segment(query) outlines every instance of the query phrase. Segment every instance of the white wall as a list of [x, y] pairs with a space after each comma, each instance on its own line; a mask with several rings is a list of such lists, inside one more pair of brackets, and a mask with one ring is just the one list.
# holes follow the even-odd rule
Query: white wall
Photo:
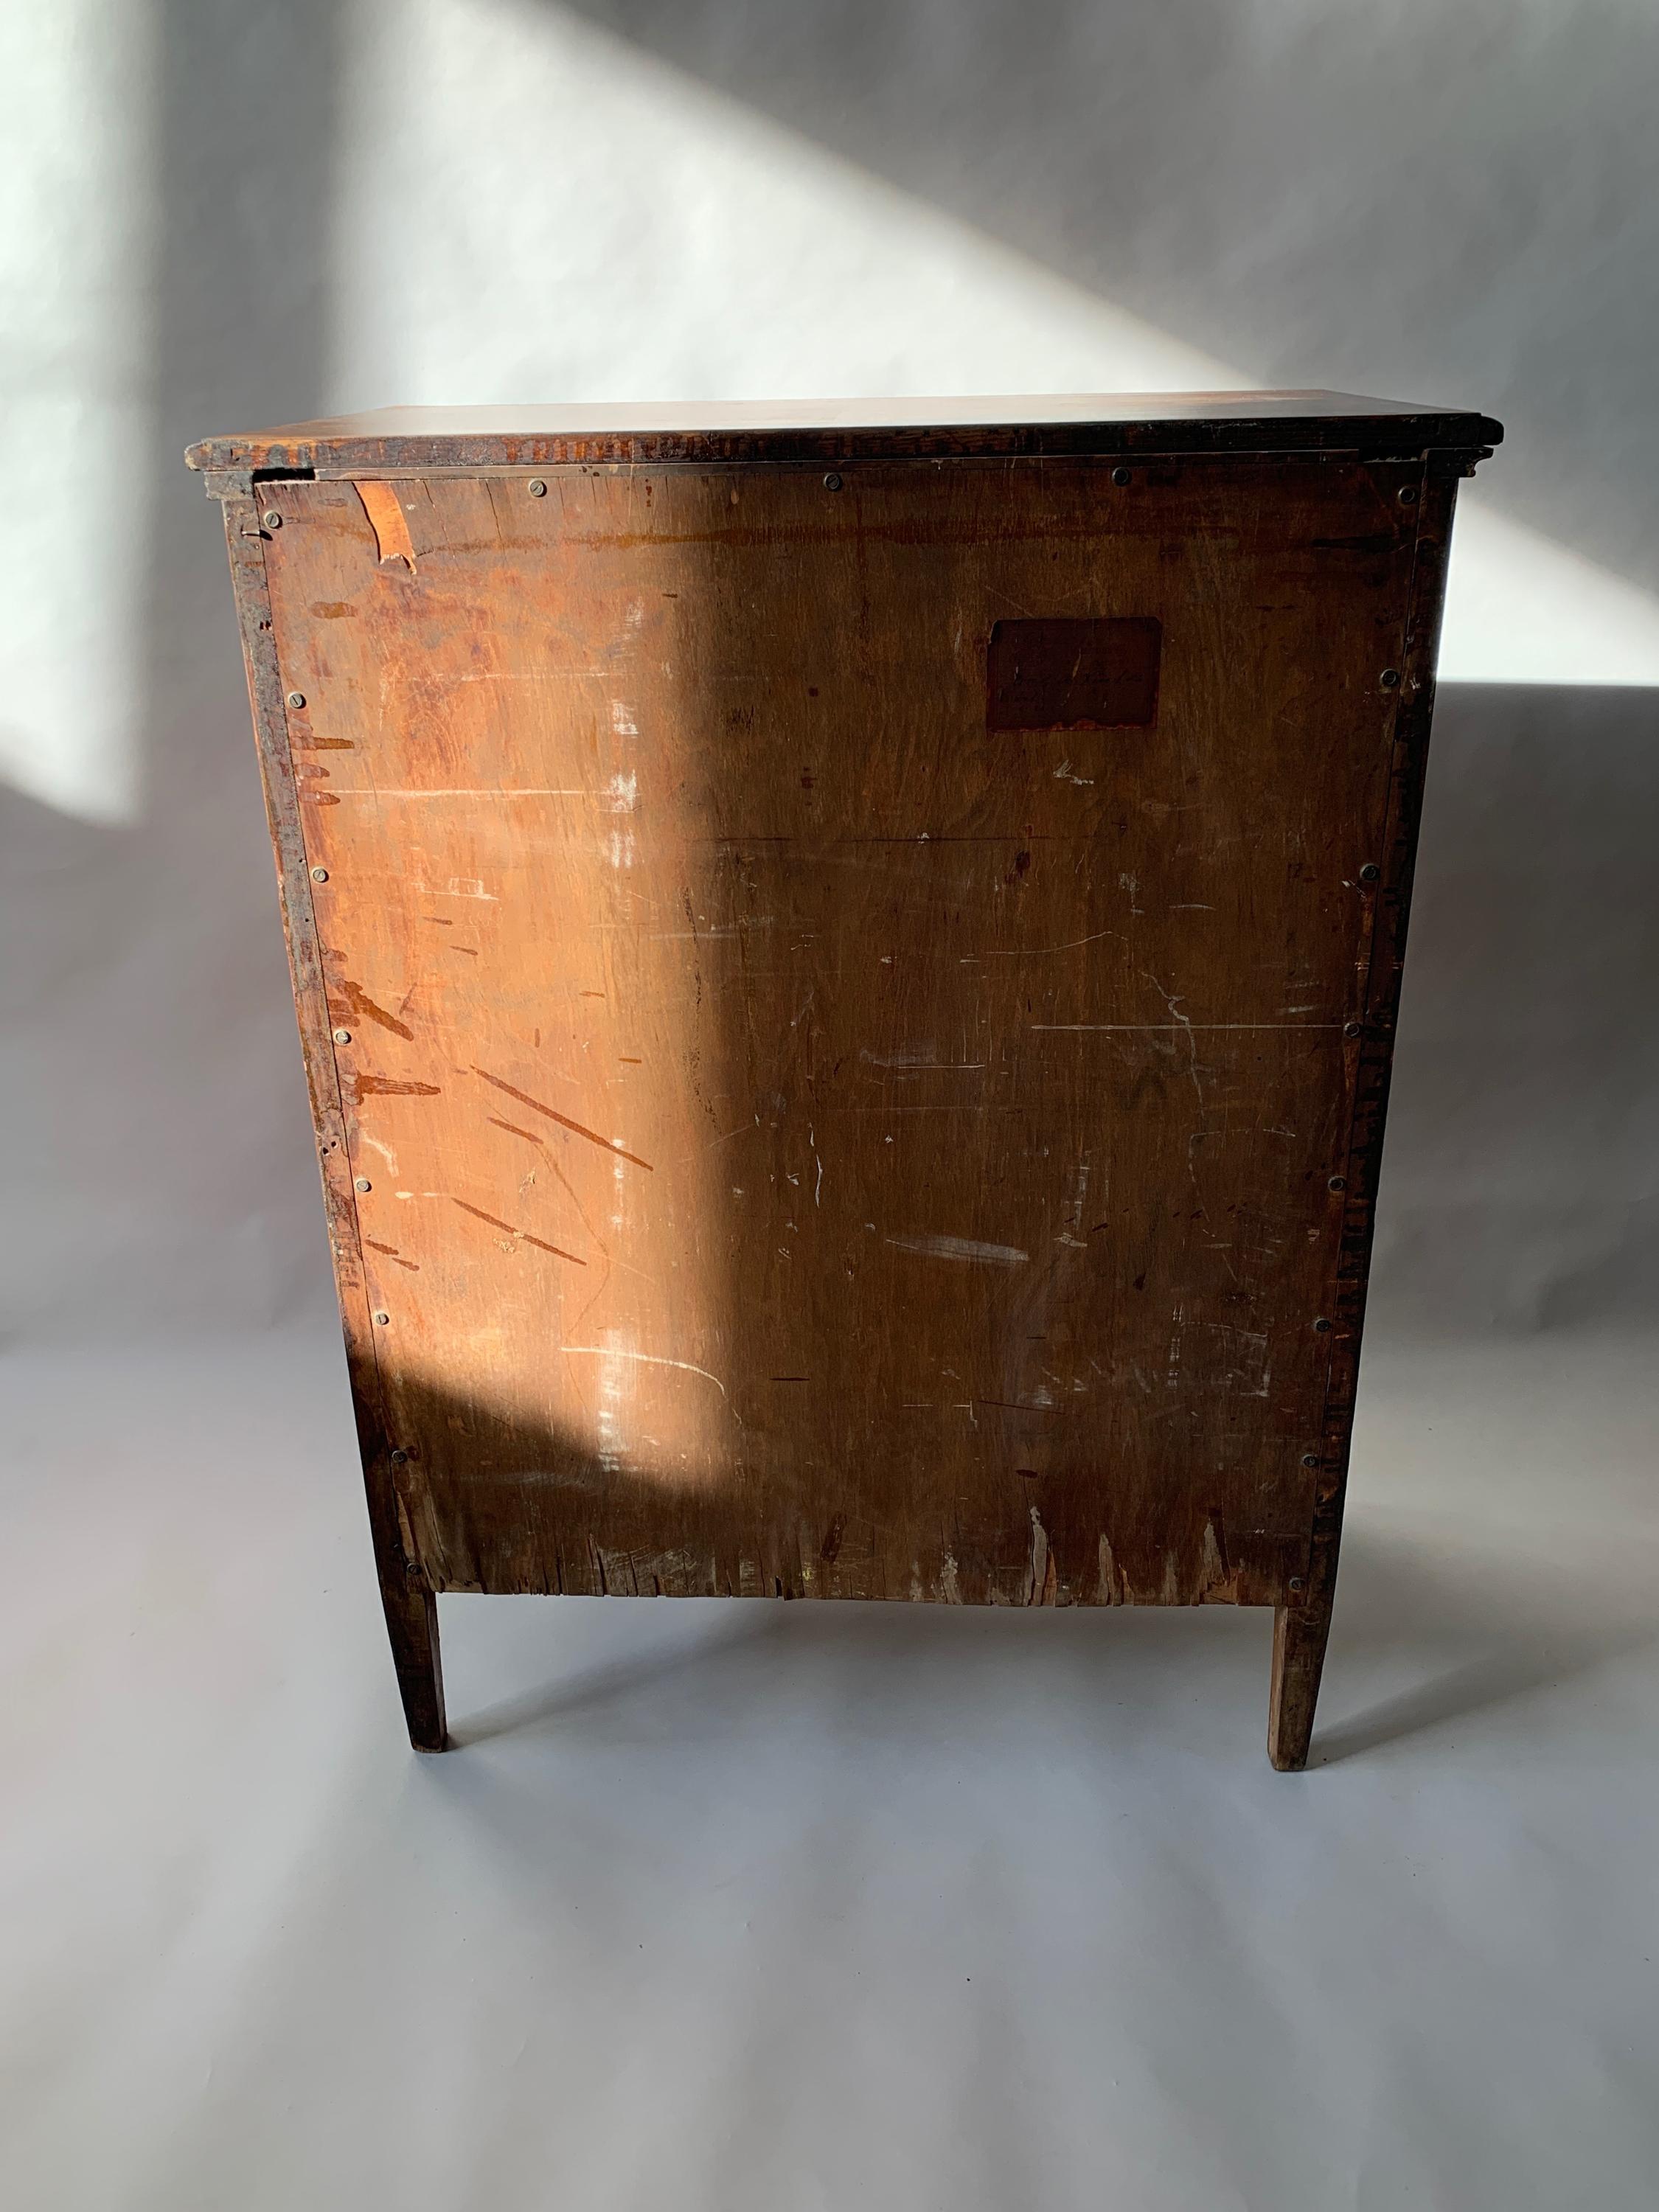
[[0, 506], [5, 929], [15, 958], [5, 1066], [15, 1326], [248, 1320], [317, 1294], [325, 1280], [307, 1137], [217, 521], [178, 460], [189, 436], [386, 401], [1332, 384], [1486, 408], [1511, 428], [1459, 526], [1422, 901], [1390, 1167], [1382, 1282], [1418, 1304], [1526, 1320], [1638, 1296], [1654, 1267], [1644, 1128], [1656, 1072], [1628, 1016], [1652, 940], [1659, 626], [1659, 465], [1648, 400], [1659, 209], [1650, 103], [1659, 29], [1636, 0], [1493, 0], [1073, 5], [1042, 0], [594, 0], [585, 13], [529, 0], [71, 0], [5, 17], [0, 57], [12, 94], [0, 204], [8, 501]]

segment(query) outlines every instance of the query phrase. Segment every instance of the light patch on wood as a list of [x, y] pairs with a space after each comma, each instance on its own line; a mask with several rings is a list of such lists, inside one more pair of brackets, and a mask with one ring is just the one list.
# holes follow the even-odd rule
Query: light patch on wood
[[946, 1235], [887, 1236], [884, 1242], [896, 1249], [952, 1261], [1012, 1267], [1028, 1264], [1030, 1254], [1015, 1247]]
[[411, 574], [416, 570], [416, 556], [403, 507], [393, 485], [383, 480], [357, 480], [356, 489], [377, 541], [377, 558], [382, 565], [392, 561], [401, 561]]

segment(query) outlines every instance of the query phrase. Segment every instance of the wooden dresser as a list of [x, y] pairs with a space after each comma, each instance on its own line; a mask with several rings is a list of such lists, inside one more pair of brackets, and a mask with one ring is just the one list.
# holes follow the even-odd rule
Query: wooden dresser
[[1237, 1603], [1275, 1608], [1270, 1754], [1281, 1768], [1304, 1764], [1331, 1610], [1376, 1189], [1455, 486], [1502, 434], [1490, 419], [1342, 395], [1300, 392], [378, 413], [204, 441], [188, 457], [223, 504], [315, 1123], [382, 1595], [413, 1743], [445, 1746], [435, 1599], [443, 1590], [878, 1598], [1003, 1605]]

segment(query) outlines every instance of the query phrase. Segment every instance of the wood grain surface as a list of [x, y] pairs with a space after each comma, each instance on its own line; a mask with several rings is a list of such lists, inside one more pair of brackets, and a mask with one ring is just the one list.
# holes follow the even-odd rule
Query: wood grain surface
[[[285, 738], [318, 951], [315, 1019], [338, 1091], [355, 1234], [342, 1285], [375, 1364], [358, 1389], [366, 1456], [396, 1496], [397, 1545], [422, 1589], [723, 1591], [1012, 1602], [1304, 1602], [1320, 1510], [1339, 1511], [1348, 1407], [1329, 1408], [1357, 1337], [1380, 1097], [1354, 1149], [1368, 1065], [1385, 1064], [1421, 757], [1400, 743], [1421, 710], [1422, 537], [1443, 538], [1452, 484], [1416, 464], [1243, 459], [1149, 464], [954, 459], [813, 468], [565, 467], [538, 478], [434, 473], [396, 483], [408, 546], [347, 480], [257, 485]], [[1145, 726], [1015, 731], [988, 727], [988, 651], [1000, 620], [1157, 622], [1157, 712]]]

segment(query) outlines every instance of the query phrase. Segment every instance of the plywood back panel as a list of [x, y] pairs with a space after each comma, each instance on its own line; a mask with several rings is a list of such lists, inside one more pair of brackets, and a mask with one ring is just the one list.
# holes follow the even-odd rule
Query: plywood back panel
[[[357, 1231], [407, 1543], [438, 1589], [733, 1590], [1014, 1601], [1272, 1601], [1307, 1567], [1338, 1261], [1346, 1155], [1381, 850], [1415, 542], [1409, 467], [1231, 460], [1141, 466], [959, 460], [795, 468], [565, 468], [543, 477], [433, 475], [394, 483], [405, 541], [349, 481], [272, 483], [266, 568], [356, 1194]], [[994, 625], [1065, 620], [1158, 625], [1152, 719], [1128, 727], [993, 728], [986, 686]]]

